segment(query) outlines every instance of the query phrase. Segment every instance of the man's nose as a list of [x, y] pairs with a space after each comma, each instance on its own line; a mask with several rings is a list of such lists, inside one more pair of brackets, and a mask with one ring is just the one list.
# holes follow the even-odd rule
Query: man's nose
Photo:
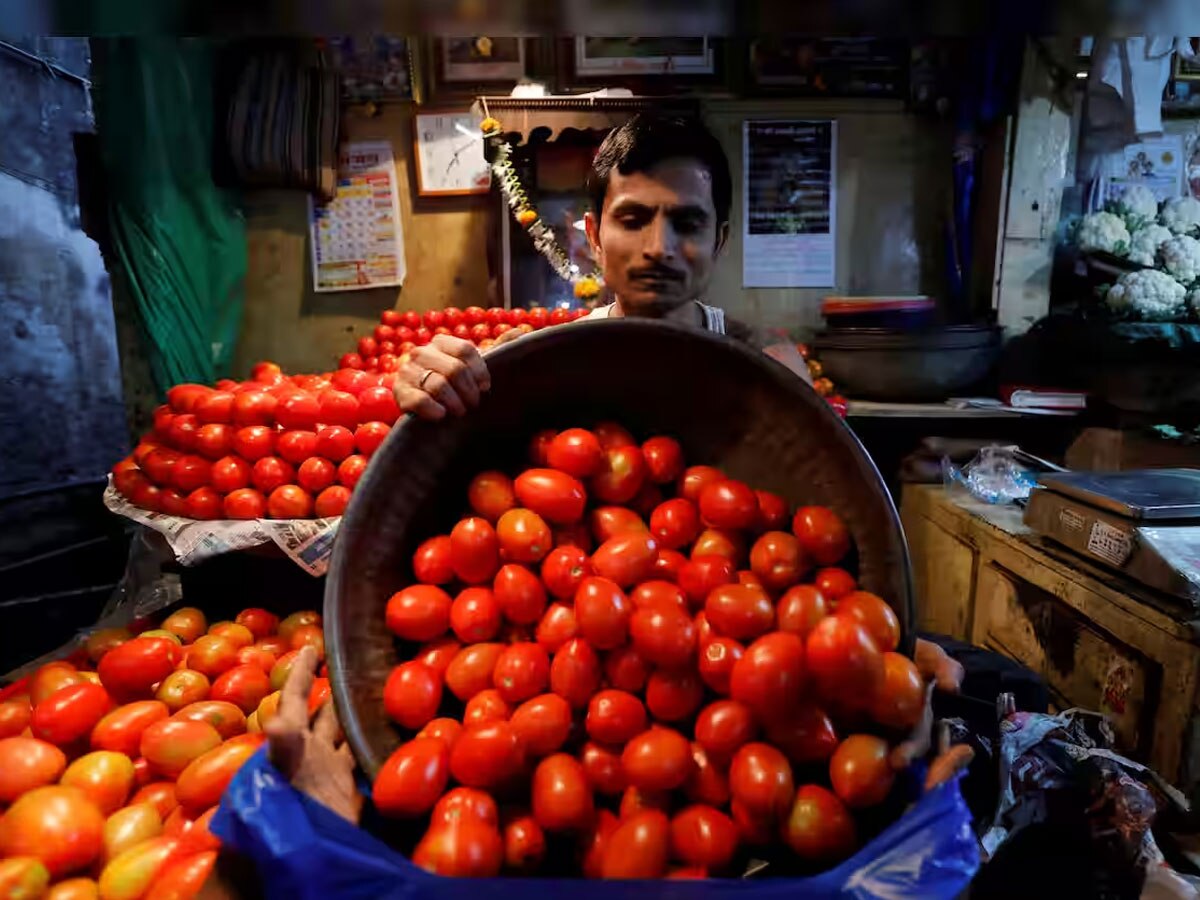
[[656, 260], [662, 259], [666, 260], [673, 259], [676, 251], [675, 244], [675, 234], [670, 222], [664, 214], [660, 213], [653, 218], [646, 231], [646, 242], [644, 246], [644, 255], [648, 258]]

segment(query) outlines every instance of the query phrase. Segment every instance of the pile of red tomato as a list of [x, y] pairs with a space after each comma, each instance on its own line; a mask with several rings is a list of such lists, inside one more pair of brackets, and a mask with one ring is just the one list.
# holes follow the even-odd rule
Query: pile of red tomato
[[112, 472], [116, 489], [139, 508], [194, 519], [298, 519], [341, 515], [370, 458], [401, 415], [392, 391], [393, 375], [378, 375], [355, 369], [343, 369], [327, 375], [284, 375], [276, 364], [265, 362], [255, 365], [250, 381], [221, 380], [214, 386], [180, 384], [167, 391], [167, 403], [154, 410], [154, 428]]
[[418, 866], [444, 875], [471, 876], [555, 871], [607, 878], [709, 877], [741, 874], [748, 856], [781, 860], [779, 871], [822, 870], [851, 854], [890, 814], [894, 777], [888, 754], [924, 714], [924, 687], [914, 663], [896, 651], [900, 637], [898, 618], [881, 598], [861, 590], [844, 566], [852, 549], [847, 527], [828, 507], [802, 507], [792, 514], [784, 500], [701, 465], [687, 468], [679, 442], [661, 435], [639, 444], [618, 424], [536, 435], [531, 450], [532, 467], [511, 478], [496, 470], [477, 475], [466, 492], [471, 515], [420, 545], [412, 562], [416, 581], [387, 600], [386, 621], [407, 660], [391, 671], [384, 688], [385, 712], [408, 736], [375, 777], [372, 799], [382, 814], [428, 821], [410, 857]]
[[[265, 740], [261, 729], [277, 711], [281, 687], [301, 646], [314, 645], [323, 656], [320, 615], [308, 610], [282, 619], [264, 609], [244, 609], [234, 620], [209, 624], [200, 609], [184, 608], [171, 613], [159, 626], [136, 635], [125, 627], [96, 630], [72, 659], [49, 663], [8, 689], [0, 707], [0, 883], [0, 897], [44, 897], [48, 900], [183, 900], [196, 895], [213, 866], [220, 843], [208, 827], [221, 796], [238, 769]], [[328, 679], [317, 678], [308, 704], [311, 713], [329, 697]]]
[[427, 344], [438, 334], [448, 334], [474, 343], [485, 351], [505, 332], [515, 329], [527, 332], [572, 321], [588, 314], [586, 309], [556, 308], [552, 310], [541, 307], [507, 309], [499, 307], [484, 308], [472, 306], [465, 309], [450, 307], [423, 312], [387, 310], [381, 313], [380, 322], [371, 335], [359, 338], [356, 351], [344, 354], [339, 361], [340, 367], [387, 373], [396, 371], [406, 355], [415, 347]]

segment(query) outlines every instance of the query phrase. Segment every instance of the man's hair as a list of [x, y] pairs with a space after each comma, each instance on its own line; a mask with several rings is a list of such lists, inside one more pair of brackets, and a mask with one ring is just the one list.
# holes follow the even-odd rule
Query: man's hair
[[716, 138], [698, 118], [667, 116], [649, 113], [638, 113], [607, 135], [594, 157], [586, 184], [595, 216], [600, 217], [611, 173], [615, 167], [623, 175], [646, 171], [662, 161], [673, 158], [694, 159], [706, 168], [711, 176], [713, 202], [719, 225], [728, 222], [731, 204], [732, 184], [729, 162], [724, 150]]

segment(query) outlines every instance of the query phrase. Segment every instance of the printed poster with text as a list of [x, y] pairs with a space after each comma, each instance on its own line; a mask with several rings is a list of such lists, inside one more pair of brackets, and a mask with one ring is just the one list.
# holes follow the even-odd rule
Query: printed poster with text
[[340, 155], [337, 189], [334, 199], [325, 205], [309, 201], [314, 290], [321, 292], [340, 291], [402, 285], [406, 271], [397, 188], [392, 148], [387, 141], [343, 144]]
[[836, 220], [836, 122], [829, 120], [812, 121], [790, 120], [782, 121], [745, 121], [743, 127], [743, 287], [829, 287], [834, 285]]

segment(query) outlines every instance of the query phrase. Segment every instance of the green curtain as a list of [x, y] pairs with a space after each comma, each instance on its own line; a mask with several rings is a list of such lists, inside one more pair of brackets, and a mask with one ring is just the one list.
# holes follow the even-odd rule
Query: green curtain
[[212, 173], [214, 140], [213, 45], [203, 39], [151, 38], [93, 38], [93, 95], [101, 155], [105, 171], [112, 250], [132, 296], [155, 382], [160, 392], [180, 382], [210, 383], [228, 373], [241, 321], [247, 260], [245, 224], [234, 192], [216, 187]]

